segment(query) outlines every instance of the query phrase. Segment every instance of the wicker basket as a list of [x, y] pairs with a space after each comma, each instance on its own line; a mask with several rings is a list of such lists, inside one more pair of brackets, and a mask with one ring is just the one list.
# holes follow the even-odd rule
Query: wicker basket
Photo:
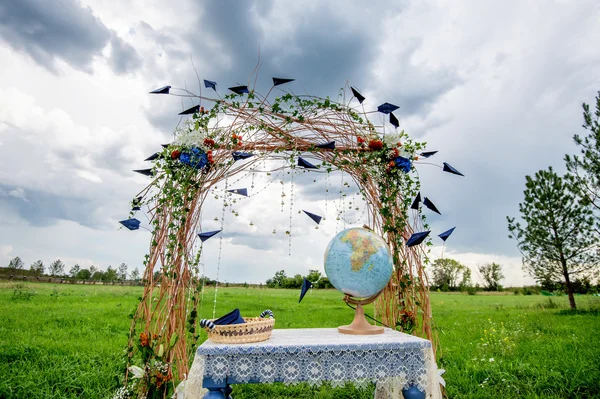
[[214, 325], [214, 329], [206, 328], [208, 335], [208, 339], [216, 343], [238, 344], [258, 342], [268, 340], [271, 335], [275, 322], [275, 318], [266, 318], [256, 317], [254, 318], [243, 318], [247, 323], [226, 325]]

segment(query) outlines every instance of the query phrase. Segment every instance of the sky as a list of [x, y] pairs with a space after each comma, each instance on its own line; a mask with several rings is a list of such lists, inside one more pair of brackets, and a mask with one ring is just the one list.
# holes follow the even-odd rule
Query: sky
[[[440, 166], [445, 160], [465, 174], [464, 178], [444, 173], [434, 165], [418, 166], [423, 195], [431, 198], [443, 215], [427, 214], [434, 235], [457, 225], [444, 250], [444, 256], [456, 259], [476, 271], [478, 265], [493, 261], [503, 265], [504, 285], [524, 285], [534, 281], [523, 272], [516, 243], [508, 238], [506, 216], [517, 216], [526, 176], [550, 166], [563, 173], [565, 154], [577, 152], [572, 137], [583, 132], [581, 103], [592, 103], [599, 88], [600, 3], [594, 0], [453, 2], [447, 1], [307, 1], [299, 2], [253, 1], [134, 0], [126, 2], [107, 0], [56, 0], [51, 7], [43, 0], [22, 0], [0, 4], [0, 266], [18, 255], [28, 266], [39, 258], [47, 265], [59, 257], [67, 265], [114, 267], [121, 263], [140, 268], [150, 243], [150, 232], [119, 229], [118, 221], [127, 218], [130, 201], [150, 180], [131, 171], [151, 166], [143, 160], [171, 140], [173, 130], [180, 120], [176, 113], [194, 104], [175, 97], [150, 95], [149, 91], [167, 84], [197, 92], [198, 78], [216, 81], [223, 95], [227, 87], [246, 84], [260, 57], [257, 90], [269, 90], [271, 76], [295, 78], [288, 88], [334, 99], [347, 83], [359, 89], [372, 109], [386, 100], [401, 107], [396, 113], [402, 128], [415, 140], [427, 142], [427, 149], [440, 151], [430, 161]], [[284, 174], [280, 176], [240, 176], [236, 184], [256, 194], [235, 204], [237, 217], [227, 209], [223, 235], [206, 242], [202, 263], [207, 276], [230, 282], [263, 282], [281, 268], [289, 275], [323, 269], [323, 253], [330, 239], [343, 228], [363, 224], [361, 201], [352, 194], [357, 188], [344, 186], [341, 174], [294, 176]], [[203, 211], [203, 229], [218, 228], [222, 202], [208, 200]], [[311, 220], [297, 211], [308, 208], [326, 217], [317, 230]], [[441, 257], [441, 240], [434, 236], [431, 258]], [[349, 207], [338, 222], [336, 209]], [[340, 190], [347, 194], [342, 203]]]

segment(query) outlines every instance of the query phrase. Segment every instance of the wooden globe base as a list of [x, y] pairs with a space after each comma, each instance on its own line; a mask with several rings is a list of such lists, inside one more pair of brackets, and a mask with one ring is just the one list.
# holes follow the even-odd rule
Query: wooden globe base
[[373, 296], [365, 299], [356, 299], [349, 296], [350, 295], [345, 295], [344, 300], [347, 303], [356, 305], [354, 320], [350, 325], [342, 326], [338, 327], [338, 332], [345, 334], [358, 335], [370, 335], [381, 334], [385, 331], [383, 327], [370, 324], [366, 319], [364, 313], [363, 305], [371, 303], [378, 297], [381, 292], [380, 292]]
[[338, 327], [338, 332], [345, 334], [358, 335], [370, 335], [381, 334], [384, 332], [384, 328], [379, 326], [375, 326], [371, 324], [366, 320], [363, 307], [361, 305], [357, 305], [355, 310], [355, 314], [353, 322], [349, 325], [343, 326]]

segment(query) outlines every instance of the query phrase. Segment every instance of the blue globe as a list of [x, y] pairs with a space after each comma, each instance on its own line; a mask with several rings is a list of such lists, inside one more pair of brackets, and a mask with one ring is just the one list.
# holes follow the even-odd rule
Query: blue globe
[[339, 232], [328, 245], [324, 257], [326, 275], [333, 286], [338, 290], [353, 297], [360, 298], [370, 297], [378, 293], [386, 286], [390, 279], [393, 271], [393, 263], [391, 254], [387, 245], [383, 238], [371, 231], [363, 228], [351, 228]]

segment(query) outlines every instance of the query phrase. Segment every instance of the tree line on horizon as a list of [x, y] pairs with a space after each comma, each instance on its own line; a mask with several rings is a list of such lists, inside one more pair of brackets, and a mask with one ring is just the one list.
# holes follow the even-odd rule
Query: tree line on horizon
[[309, 273], [305, 276], [298, 274], [292, 277], [287, 276], [284, 270], [281, 270], [276, 272], [274, 276], [266, 281], [266, 286], [269, 288], [277, 288], [300, 289], [302, 286], [304, 278], [305, 278], [312, 283], [312, 287], [319, 289], [334, 288], [327, 277], [322, 275], [321, 271], [315, 270], [309, 270]]
[[[58, 278], [67, 278], [75, 280], [88, 281], [100, 281], [104, 282], [125, 281], [130, 280], [138, 282], [140, 279], [140, 274], [138, 268], [134, 268], [131, 272], [128, 272], [128, 265], [122, 262], [117, 268], [113, 268], [111, 265], [104, 271], [93, 265], [88, 268], [83, 268], [77, 263], [66, 272], [66, 265], [59, 258], [51, 263], [47, 268], [41, 260], [37, 260], [31, 264], [27, 275], [34, 277], [40, 277], [44, 276]], [[17, 275], [25, 270], [25, 264], [18, 255], [10, 260], [6, 268], [9, 275]]]

